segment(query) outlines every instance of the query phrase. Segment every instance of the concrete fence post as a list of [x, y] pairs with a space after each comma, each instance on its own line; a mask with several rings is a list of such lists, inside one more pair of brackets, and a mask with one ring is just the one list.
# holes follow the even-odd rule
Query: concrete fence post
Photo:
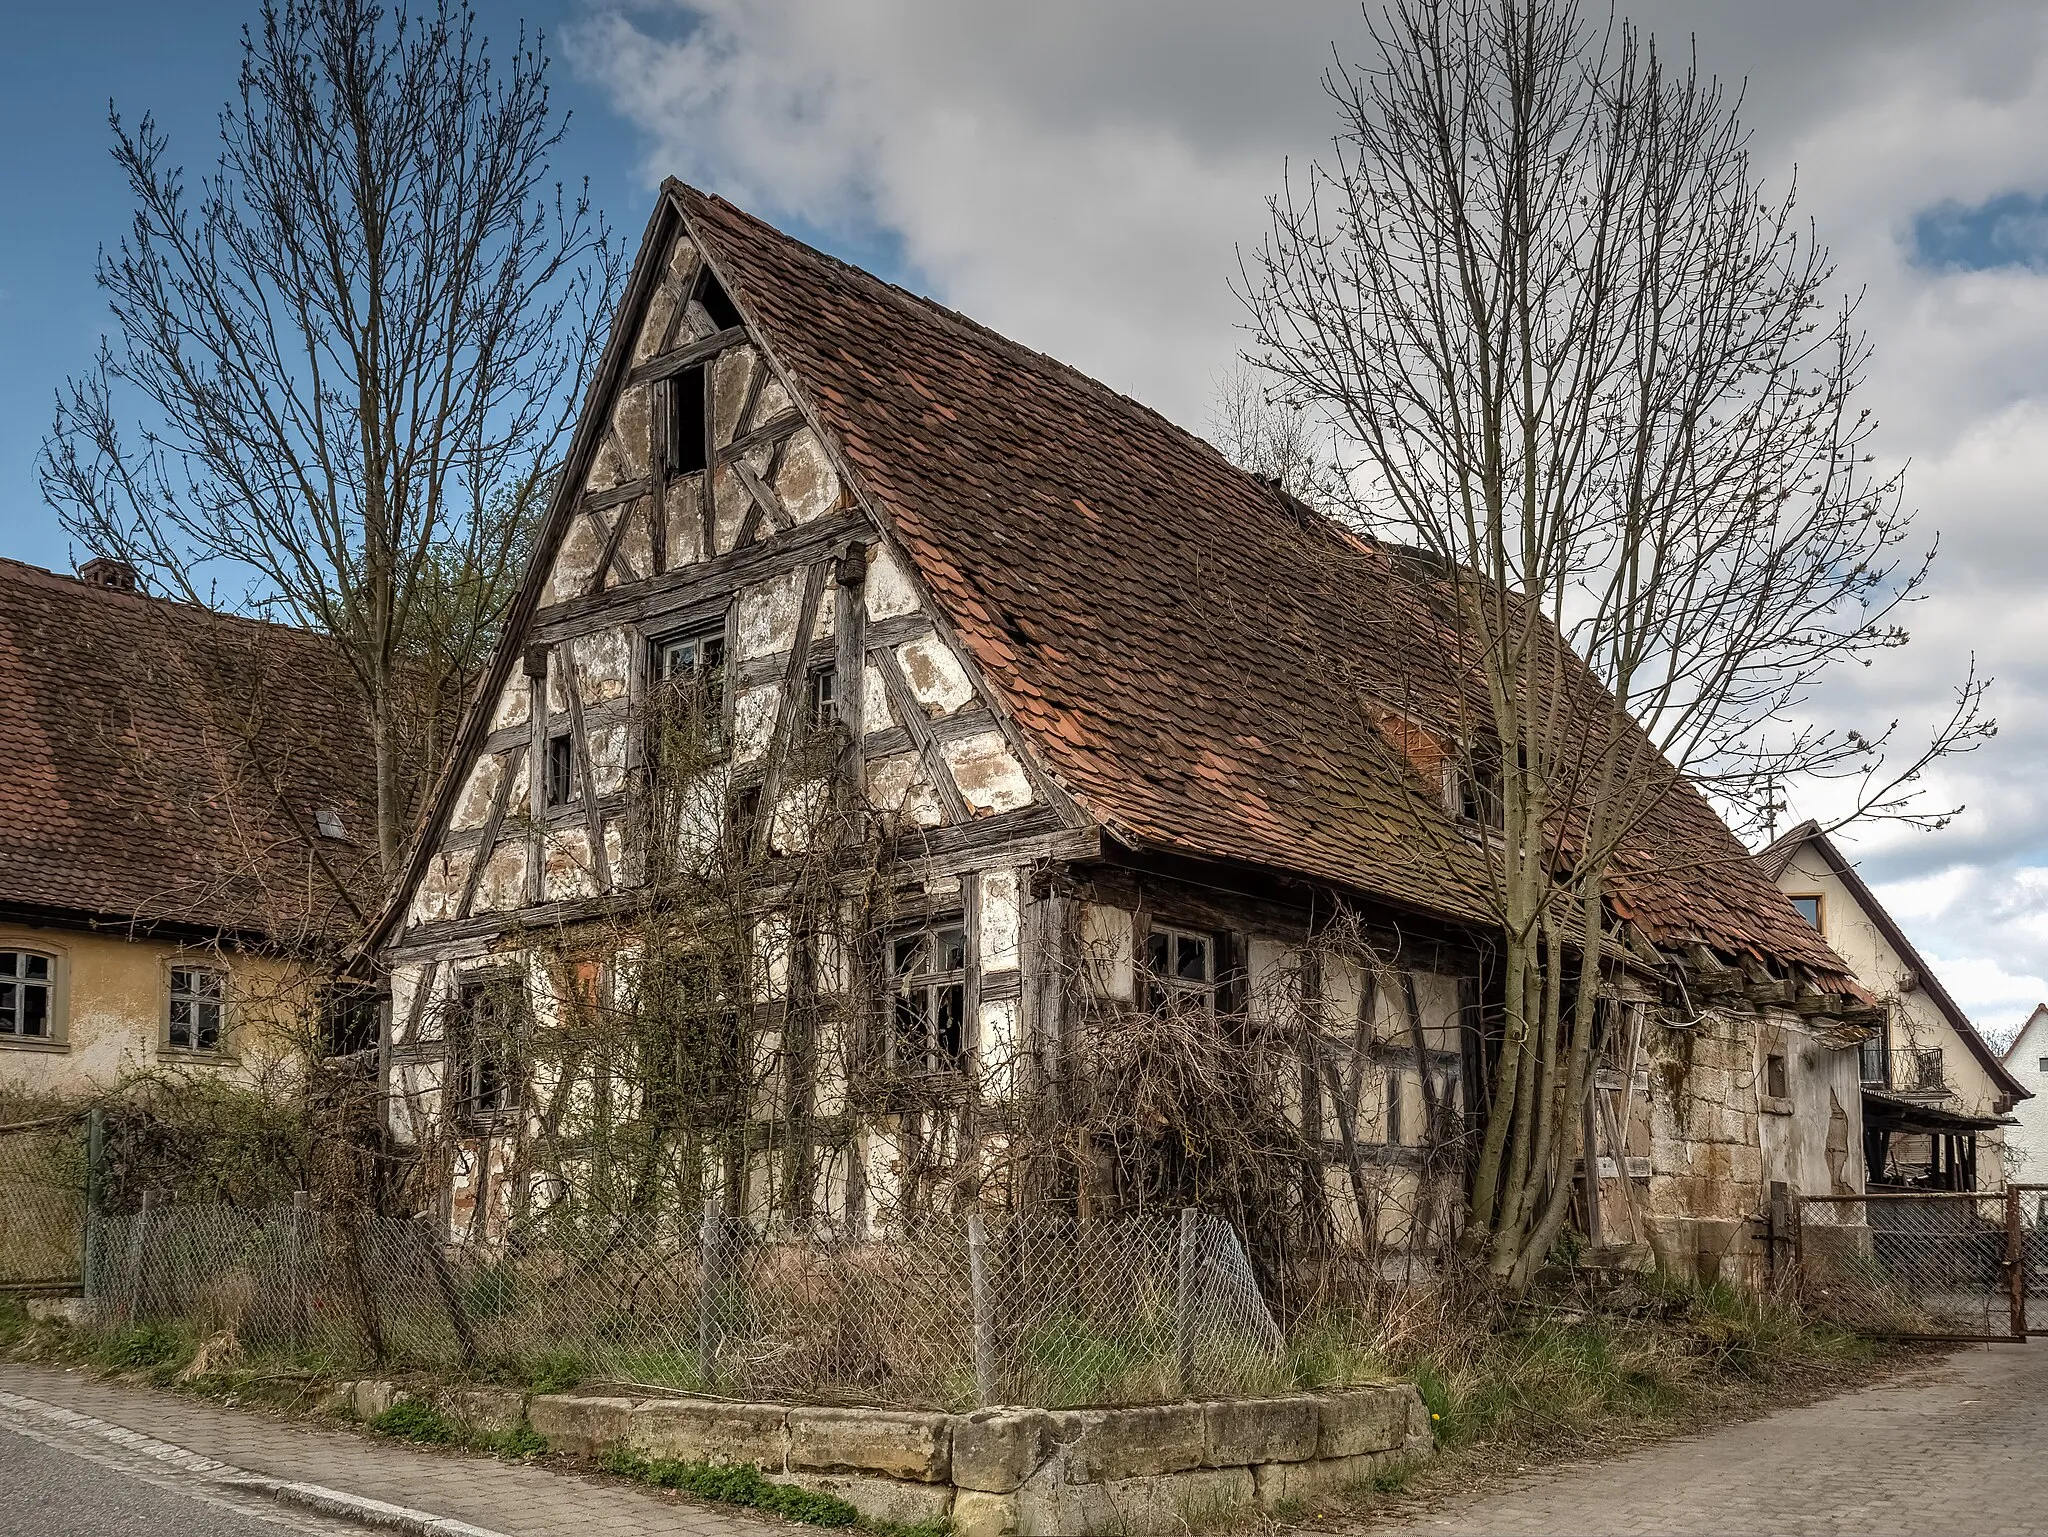
[[86, 1175], [82, 1229], [81, 1288], [87, 1317], [97, 1324], [100, 1299], [98, 1294], [103, 1278], [100, 1272], [100, 1207], [104, 1196], [101, 1188], [105, 1117], [103, 1108], [96, 1106], [88, 1111], [86, 1123]]
[[994, 1317], [987, 1272], [985, 1223], [981, 1212], [969, 1213], [967, 1225], [973, 1329], [973, 1361], [978, 1407], [990, 1407], [996, 1402], [998, 1394], [998, 1374]]
[[1178, 1282], [1176, 1292], [1176, 1361], [1178, 1381], [1183, 1397], [1193, 1397], [1195, 1377], [1195, 1296], [1199, 1239], [1197, 1226], [1199, 1215], [1194, 1207], [1185, 1207], [1180, 1210], [1178, 1252]]

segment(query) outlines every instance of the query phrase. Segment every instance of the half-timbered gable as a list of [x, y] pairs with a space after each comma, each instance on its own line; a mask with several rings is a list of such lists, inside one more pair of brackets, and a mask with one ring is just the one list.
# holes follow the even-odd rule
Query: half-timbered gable
[[[1119, 1082], [1149, 1022], [1204, 1020], [1259, 1083], [1222, 1068], [1250, 1124], [1268, 1107], [1309, 1161], [1300, 1198], [1331, 1229], [1386, 1243], [1450, 1220], [1483, 1046], [1490, 923], [1474, 797], [1443, 774], [1470, 681], [1414, 559], [1322, 520], [1158, 416], [1069, 368], [792, 240], [720, 200], [670, 182], [648, 229], [519, 599], [379, 942], [392, 982], [392, 1129], [402, 1142], [454, 1128], [456, 1216], [499, 1221], [558, 1197], [603, 1161], [574, 1125], [660, 1120], [661, 1075], [732, 1071], [752, 1084], [748, 1106], [692, 1111], [681, 1184], [753, 1214], [873, 1220], [890, 1205], [1032, 1191], [1080, 1204], [1156, 1197], [1125, 1156], [1157, 1131], [1153, 1108], [1080, 1096], [1062, 1064], [1086, 1057], [1089, 1083]], [[1781, 989], [1841, 984], [1842, 964], [1766, 882], [1701, 796], [1673, 778], [1613, 894], [1628, 1009], [1655, 1004], [1666, 956], [1697, 953]], [[615, 1046], [499, 1063], [475, 1045], [470, 1020], [515, 993], [527, 1041], [573, 1039], [585, 1017], [633, 1015], [635, 1073], [592, 1066]], [[1046, 1085], [1079, 1130], [1052, 1149], [1014, 1107]], [[724, 905], [740, 955], [719, 960], [692, 913]], [[519, 1162], [535, 1135], [562, 1149], [544, 1171]], [[689, 1007], [648, 1009], [662, 987]]]

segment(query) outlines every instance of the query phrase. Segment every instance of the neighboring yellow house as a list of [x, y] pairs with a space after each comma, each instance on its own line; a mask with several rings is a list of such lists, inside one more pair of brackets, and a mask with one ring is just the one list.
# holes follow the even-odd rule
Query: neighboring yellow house
[[1758, 864], [1851, 967], [1856, 977], [1886, 1010], [1883, 1033], [1864, 1042], [1861, 1058], [1864, 1150], [1870, 1186], [1998, 1191], [2007, 1183], [2004, 1138], [2016, 1104], [2032, 1097], [1981, 1036], [1865, 882], [1815, 822], [1807, 820], [1757, 855]]
[[184, 1069], [255, 1076], [286, 1055], [285, 1033], [319, 1016], [316, 985], [336, 944], [359, 926], [365, 877], [374, 878], [369, 737], [339, 655], [312, 633], [141, 596], [126, 566], [93, 560], [75, 578], [0, 559], [0, 712], [7, 718], [8, 774], [0, 782], [0, 1095], [72, 1095], [111, 1087], [149, 1070]]

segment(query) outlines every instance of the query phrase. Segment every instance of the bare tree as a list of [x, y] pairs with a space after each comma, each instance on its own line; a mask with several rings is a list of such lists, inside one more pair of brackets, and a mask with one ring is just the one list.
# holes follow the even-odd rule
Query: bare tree
[[1275, 383], [1241, 361], [1220, 379], [1211, 412], [1209, 436], [1222, 453], [1241, 469], [1271, 483], [1295, 499], [1322, 510], [1333, 510], [1339, 502], [1334, 468], [1319, 442], [1315, 423], [1306, 407], [1277, 398]]
[[1466, 686], [1434, 701], [1432, 722], [1480, 839], [1504, 946], [1505, 1019], [1462, 1241], [1505, 1280], [1526, 1285], [1565, 1219], [1606, 974], [1616, 947], [1616, 880], [1687, 856], [1643, 843], [1659, 805], [1699, 784], [1733, 813], [1765, 816], [1784, 783], [1818, 775], [1849, 779], [1856, 814], [1939, 822], [1914, 799], [1921, 769], [1991, 732], [1973, 671], [1942, 728], [1902, 766], [1885, 760], [1890, 733], [1829, 732], [1806, 721], [1812, 691], [1829, 670], [1905, 643], [1899, 609], [1924, 583], [1898, 476], [1873, 468], [1870, 413], [1855, 402], [1870, 350], [1793, 198], [1763, 193], [1733, 100], [1624, 23], [1589, 28], [1573, 0], [1396, 0], [1367, 23], [1373, 61], [1336, 66], [1325, 81], [1342, 118], [1333, 159], [1271, 201], [1271, 233], [1242, 269], [1257, 351], [1277, 400], [1327, 415], [1339, 431], [1350, 512], [1361, 524], [1417, 551], [1410, 565], [1446, 612]]
[[[622, 253], [582, 188], [570, 197], [549, 171], [565, 122], [552, 113], [541, 46], [522, 35], [500, 71], [468, 12], [439, 0], [423, 11], [381, 9], [362, 0], [281, 0], [246, 32], [238, 95], [223, 111], [218, 166], [192, 193], [151, 116], [132, 134], [110, 113], [116, 155], [138, 204], [129, 236], [98, 265], [120, 333], [86, 376], [66, 384], [39, 464], [43, 492], [81, 543], [130, 560], [154, 589], [199, 602], [223, 581], [247, 583], [243, 604], [277, 610], [335, 637], [355, 670], [376, 740], [379, 854], [393, 869], [431, 743], [408, 735], [465, 695], [517, 579], [526, 537], [598, 346]], [[142, 411], [124, 426], [131, 391]]]

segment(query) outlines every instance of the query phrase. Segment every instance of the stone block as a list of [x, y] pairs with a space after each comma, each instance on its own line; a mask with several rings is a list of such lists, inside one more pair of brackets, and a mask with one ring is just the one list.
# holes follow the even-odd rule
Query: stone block
[[509, 1431], [519, 1424], [525, 1416], [525, 1398], [523, 1393], [506, 1389], [474, 1388], [450, 1391], [438, 1400], [436, 1407], [476, 1432], [497, 1435]]
[[954, 1420], [951, 1451], [952, 1480], [960, 1489], [1005, 1494], [1014, 1491], [1045, 1463], [1055, 1450], [1053, 1416], [1044, 1412], [1032, 1410], [987, 1410]]
[[315, 1413], [325, 1417], [349, 1419], [356, 1414], [354, 1397], [355, 1383], [349, 1380], [332, 1384], [321, 1392], [316, 1402]]
[[575, 1456], [592, 1457], [627, 1440], [635, 1403], [632, 1399], [539, 1394], [528, 1405], [528, 1420], [534, 1430], [546, 1439], [553, 1450]]
[[1113, 1533], [1123, 1537], [1163, 1537], [1232, 1526], [1256, 1503], [1256, 1484], [1250, 1468], [1205, 1469], [1106, 1482], [1093, 1488], [1109, 1508], [1110, 1522], [1085, 1528], [1064, 1528], [1066, 1532]]
[[1055, 1434], [1065, 1453], [1067, 1483], [1085, 1484], [1174, 1473], [1201, 1468], [1207, 1451], [1203, 1407], [1195, 1403], [1141, 1408], [1071, 1411], [1055, 1415]]
[[623, 1440], [633, 1449], [649, 1456], [716, 1464], [750, 1463], [769, 1473], [779, 1473], [787, 1466], [788, 1438], [785, 1422], [786, 1411], [779, 1406], [685, 1401], [652, 1400], [636, 1403], [629, 1414]]
[[1206, 1461], [1210, 1467], [1229, 1467], [1268, 1463], [1303, 1461], [1318, 1456], [1320, 1404], [1313, 1396], [1266, 1399], [1239, 1399], [1204, 1404]]
[[855, 1409], [800, 1408], [788, 1411], [789, 1450], [788, 1465], [792, 1470], [841, 1470], [928, 1483], [951, 1482], [952, 1415]]
[[1389, 1384], [1350, 1389], [1319, 1396], [1321, 1424], [1316, 1455], [1323, 1459], [1336, 1459], [1386, 1451], [1399, 1447], [1409, 1433], [1412, 1412], [1422, 1404], [1418, 1392], [1409, 1384]]
[[1404, 1457], [1403, 1452], [1391, 1451], [1299, 1462], [1273, 1463], [1254, 1468], [1257, 1502], [1270, 1515], [1355, 1489]]
[[396, 1383], [384, 1380], [365, 1379], [354, 1382], [352, 1396], [355, 1415], [362, 1420], [368, 1420], [388, 1410], [405, 1395]]
[[950, 1519], [955, 1493], [950, 1484], [910, 1481], [853, 1473], [792, 1469], [783, 1480], [846, 1500], [870, 1520], [907, 1525]]
[[953, 1537], [1020, 1537], [1020, 1497], [1014, 1492], [992, 1492], [969, 1488], [958, 1488], [955, 1493], [951, 1516]]

